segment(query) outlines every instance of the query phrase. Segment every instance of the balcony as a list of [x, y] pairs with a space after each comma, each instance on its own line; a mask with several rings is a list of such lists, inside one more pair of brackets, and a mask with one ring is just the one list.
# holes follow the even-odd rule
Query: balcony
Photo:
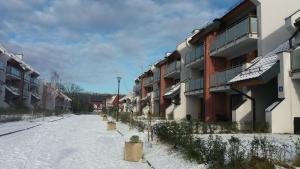
[[203, 78], [198, 78], [200, 79], [191, 79], [186, 82], [185, 87], [185, 95], [196, 95], [203, 96], [203, 92], [204, 84]]
[[[223, 87], [228, 85], [228, 82], [240, 73], [245, 70], [248, 66], [248, 64], [243, 64], [243, 65], [231, 68], [227, 70], [221, 72], [217, 72], [211, 76], [210, 81], [210, 87], [219, 87], [223, 86]], [[226, 87], [225, 89], [227, 89]]]
[[11, 85], [7, 84], [5, 88], [8, 90], [6, 91], [9, 91], [12, 95], [17, 96], [21, 95], [20, 94], [20, 92], [19, 88]]
[[180, 78], [180, 66], [181, 62], [176, 60], [177, 61], [174, 61], [167, 65], [165, 69], [164, 78]]
[[198, 46], [197, 46], [193, 52], [190, 52], [187, 56], [186, 54], [185, 61], [185, 65], [186, 67], [195, 68], [203, 68], [203, 64], [204, 50], [204, 45], [202, 44]]
[[40, 94], [36, 91], [32, 91], [31, 94], [31, 96], [34, 96], [30, 98], [32, 98], [31, 101], [32, 103], [40, 100]]
[[16, 68], [11, 66], [7, 66], [6, 71], [6, 73], [8, 76], [18, 80], [22, 79], [21, 78], [21, 74], [20, 70], [19, 70]]
[[140, 93], [141, 91], [141, 84], [135, 84], [133, 90], [135, 93]]
[[23, 98], [28, 98], [29, 97], [29, 93], [28, 89], [26, 90], [25, 88], [23, 91]]
[[29, 74], [27, 73], [25, 73], [24, 76], [24, 80], [28, 82], [30, 82], [31, 78]]
[[35, 78], [31, 78], [30, 81], [31, 85], [34, 86], [38, 86], [40, 82], [40, 80]]
[[257, 18], [255, 17], [247, 17], [247, 18], [239, 22], [228, 28], [222, 33], [217, 35], [215, 39], [212, 43], [211, 50], [211, 56], [216, 56], [223, 57], [233, 55], [237, 55], [241, 54], [239, 52], [247, 51], [256, 49], [258, 47], [256, 45], [258, 37], [258, 33]]
[[157, 82], [160, 81], [160, 71], [161, 70], [157, 69], [154, 71], [153, 82]]
[[166, 98], [170, 98], [178, 94], [179, 94], [180, 88], [180, 83], [178, 83], [169, 87], [164, 90], [164, 95]]
[[153, 96], [154, 100], [158, 100], [160, 96], [160, 90], [156, 90], [154, 91], [153, 92]]
[[145, 77], [144, 83], [144, 87], [150, 87], [153, 83], [153, 76], [150, 77], [146, 78]]

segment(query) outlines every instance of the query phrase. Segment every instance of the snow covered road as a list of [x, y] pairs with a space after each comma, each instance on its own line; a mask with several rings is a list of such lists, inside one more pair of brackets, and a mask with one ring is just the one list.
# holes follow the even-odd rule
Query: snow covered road
[[[10, 135], [0, 137], [0, 168], [3, 169], [124, 169], [130, 168], [141, 169], [147, 169], [152, 168], [145, 162], [136, 163], [124, 161], [123, 156], [124, 141], [132, 135], [137, 133], [144, 139], [146, 134], [137, 132], [136, 130], [129, 130], [127, 125], [119, 123], [117, 125], [118, 130], [125, 135], [123, 136], [116, 131], [106, 131], [106, 122], [103, 122], [99, 116], [95, 115], [83, 115], [78, 116], [74, 116], [62, 120], [44, 124], [35, 128]], [[174, 153], [170, 153], [167, 146], [155, 143], [151, 146], [146, 143], [144, 147], [145, 157], [156, 169], [191, 168], [199, 168], [200, 166], [194, 163], [184, 161], [180, 156]]]

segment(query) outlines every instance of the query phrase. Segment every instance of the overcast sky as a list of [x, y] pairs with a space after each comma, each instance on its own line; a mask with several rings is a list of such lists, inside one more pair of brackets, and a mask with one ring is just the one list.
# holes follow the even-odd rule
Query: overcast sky
[[48, 79], [52, 71], [58, 71], [63, 82], [73, 82], [80, 85], [87, 91], [113, 93], [117, 92], [117, 83], [116, 76], [122, 76], [121, 92], [126, 93], [132, 89], [134, 79], [151, 65], [164, 56], [165, 52], [173, 51], [178, 43], [182, 41], [193, 29], [200, 28], [213, 19], [220, 16], [239, 0], [0, 0], [0, 43], [12, 52], [24, 54], [24, 60], [41, 72], [41, 78]]

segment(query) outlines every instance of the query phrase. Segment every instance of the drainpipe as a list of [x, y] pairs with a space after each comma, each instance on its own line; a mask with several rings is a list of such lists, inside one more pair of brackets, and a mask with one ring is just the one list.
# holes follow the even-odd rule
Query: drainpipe
[[252, 109], [253, 115], [253, 122], [252, 127], [254, 131], [256, 127], [256, 125], [255, 127], [256, 119], [256, 109], [255, 111], [256, 102], [254, 98], [250, 96], [245, 93], [244, 93], [241, 91], [232, 87], [230, 87], [231, 89], [232, 90], [244, 96], [252, 101], [252, 107], [253, 111]]

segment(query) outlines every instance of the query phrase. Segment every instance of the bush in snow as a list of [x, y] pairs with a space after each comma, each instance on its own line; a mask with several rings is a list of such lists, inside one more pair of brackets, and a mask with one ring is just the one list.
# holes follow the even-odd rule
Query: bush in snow
[[233, 168], [240, 168], [242, 165], [245, 159], [245, 156], [246, 152], [243, 148], [242, 143], [241, 145], [241, 140], [239, 138], [235, 137], [232, 136], [228, 141], [229, 146], [228, 151], [228, 155], [229, 161], [228, 165]]
[[297, 167], [300, 167], [300, 139], [298, 139], [295, 143], [295, 149], [296, 157], [293, 164]]
[[139, 136], [135, 135], [134, 135], [130, 137], [130, 142], [135, 143], [141, 142], [139, 138]]

